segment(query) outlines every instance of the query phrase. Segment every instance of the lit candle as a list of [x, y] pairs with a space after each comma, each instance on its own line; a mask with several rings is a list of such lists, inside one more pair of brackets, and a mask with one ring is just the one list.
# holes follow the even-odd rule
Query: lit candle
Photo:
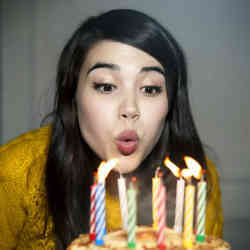
[[127, 199], [126, 186], [125, 179], [121, 174], [119, 179], [118, 177], [118, 187], [119, 195], [120, 205], [120, 209], [122, 217], [122, 219], [123, 229], [127, 231], [127, 222], [128, 218], [127, 203]]
[[96, 208], [96, 235], [95, 244], [99, 246], [100, 246], [104, 245], [103, 236], [105, 235], [106, 231], [106, 219], [105, 198], [105, 180], [111, 170], [115, 167], [117, 163], [117, 162], [116, 158], [107, 162], [103, 161], [100, 165], [97, 172], [97, 178], [98, 184], [96, 190], [96, 204], [95, 202]]
[[133, 177], [127, 192], [128, 204], [128, 247], [131, 248], [135, 248], [136, 246], [136, 212], [137, 214], [136, 207], [136, 191], [134, 186], [136, 179], [137, 178]]
[[158, 188], [158, 198], [156, 202], [157, 210], [157, 246], [158, 248], [163, 250], [166, 249], [165, 240], [166, 242], [166, 234], [165, 230], [166, 226], [166, 190], [161, 178], [160, 177], [160, 182]]
[[97, 185], [96, 194], [96, 235], [95, 244], [99, 246], [104, 245], [103, 236], [105, 235], [106, 229], [106, 221], [105, 202], [105, 185], [104, 183], [100, 183]]
[[187, 184], [185, 190], [185, 202], [184, 221], [184, 247], [191, 248], [193, 245], [193, 229], [194, 209], [194, 203], [195, 193], [195, 189], [194, 185], [191, 184], [191, 180], [192, 172], [190, 169], [183, 169], [182, 171], [182, 175], [186, 178], [187, 182]]
[[94, 181], [94, 183], [91, 187], [91, 191], [90, 206], [90, 236], [89, 234], [90, 238], [91, 241], [95, 240], [96, 232], [96, 206], [95, 202], [96, 198], [96, 191], [97, 185]]
[[157, 227], [157, 208], [156, 203], [158, 192], [159, 185], [160, 181], [159, 176], [158, 178], [159, 167], [158, 167], [155, 172], [155, 176], [152, 179], [152, 211], [153, 215], [152, 213], [153, 221], [153, 227], [156, 231]]
[[197, 179], [201, 179], [202, 177], [202, 180], [198, 182], [197, 187], [197, 205], [196, 212], [197, 210], [196, 217], [196, 240], [199, 242], [203, 242], [205, 239], [205, 226], [206, 206], [206, 187], [207, 185], [205, 181], [203, 180], [202, 169], [199, 163], [191, 157], [185, 156], [184, 159], [189, 169], [193, 170], [193, 176]]
[[199, 242], [204, 242], [205, 238], [205, 228], [206, 210], [206, 195], [207, 185], [205, 181], [199, 181], [198, 183], [197, 202], [197, 218], [196, 223], [197, 221], [196, 230], [196, 240]]
[[175, 215], [175, 219], [174, 230], [177, 232], [182, 232], [183, 222], [183, 218], [184, 200], [184, 196], [185, 182], [182, 177], [179, 180], [178, 178], [176, 189], [176, 200]]
[[180, 175], [180, 168], [177, 167], [174, 163], [170, 161], [169, 157], [166, 157], [164, 161], [165, 166], [169, 168], [170, 170], [177, 178], [180, 177], [177, 181], [176, 190], [176, 200], [175, 213], [175, 217], [174, 230], [177, 232], [182, 232], [183, 222], [183, 218], [184, 200], [184, 194], [185, 182], [183, 179]]

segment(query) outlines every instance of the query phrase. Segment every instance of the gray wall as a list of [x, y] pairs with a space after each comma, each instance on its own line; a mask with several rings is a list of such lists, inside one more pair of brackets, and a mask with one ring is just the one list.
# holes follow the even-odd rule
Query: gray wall
[[250, 24], [249, 20], [250, 2], [242, 0], [236, 1], [232, 0], [190, 1], [180, 0], [170, 1], [166, 0], [150, 1], [122, 1], [112, 0], [108, 1], [56, 0], [29, 0], [24, 1], [2, 0], [2, 5], [0, 37], [0, 73], [1, 107], [0, 142], [3, 143], [18, 135], [32, 128], [39, 127], [41, 119], [50, 109], [52, 101], [56, 64], [60, 51], [68, 38], [81, 20], [90, 15], [113, 8], [136, 8], [154, 16], [169, 28], [182, 45], [186, 52], [190, 74], [190, 93], [194, 116], [202, 139], [212, 148], [207, 152], [217, 165], [221, 180], [225, 218], [225, 239], [231, 242], [234, 249], [246, 249], [247, 240], [250, 235], [250, 219], [249, 215], [250, 205], [248, 191], [250, 179], [249, 161], [250, 137], [250, 118], [249, 114], [250, 100], [250, 52], [249, 48], [250, 40]]
[[1, 142], [5, 142], [14, 136], [31, 128], [34, 126], [30, 115], [32, 111], [32, 99], [34, 88], [33, 76], [34, 72], [33, 61], [35, 60], [33, 48], [34, 46], [33, 34], [34, 28], [34, 5], [32, 1], [7, 1], [1, 1], [1, 19], [2, 33], [0, 38], [1, 40], [1, 70], [1, 107]]

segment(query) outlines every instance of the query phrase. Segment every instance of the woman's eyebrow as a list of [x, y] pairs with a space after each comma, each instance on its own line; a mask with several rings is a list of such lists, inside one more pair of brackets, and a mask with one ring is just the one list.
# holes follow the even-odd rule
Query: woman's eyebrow
[[120, 68], [118, 65], [110, 63], [98, 62], [96, 63], [87, 71], [87, 75], [92, 71], [99, 68], [107, 68], [113, 70], [119, 70]]
[[166, 77], [165, 74], [164, 69], [163, 71], [160, 67], [156, 66], [150, 66], [148, 67], [143, 67], [141, 70], [141, 72], [151, 72], [149, 71], [157, 72], [163, 75], [164, 79]]
[[[110, 63], [100, 62], [95, 63], [87, 72], [87, 75], [94, 70], [100, 68], [105, 68], [113, 70], [120, 70], [120, 69], [119, 65]], [[164, 78], [165, 76], [165, 72], [160, 67], [156, 66], [146, 66], [148, 67], [143, 67], [140, 72], [151, 72], [149, 71], [157, 72], [163, 75]]]

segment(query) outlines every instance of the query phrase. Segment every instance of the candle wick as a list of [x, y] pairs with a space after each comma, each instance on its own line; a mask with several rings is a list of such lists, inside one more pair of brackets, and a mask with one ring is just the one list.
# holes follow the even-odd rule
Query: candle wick
[[160, 170], [160, 166], [159, 168], [158, 166], [155, 172], [155, 177], [158, 177], [158, 174]]

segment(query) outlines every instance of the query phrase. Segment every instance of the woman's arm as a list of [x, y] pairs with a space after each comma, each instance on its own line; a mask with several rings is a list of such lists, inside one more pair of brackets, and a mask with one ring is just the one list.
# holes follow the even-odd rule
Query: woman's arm
[[0, 249], [14, 249], [17, 244], [19, 235], [22, 230], [25, 220], [26, 215], [25, 210], [23, 206], [23, 202], [25, 190], [25, 176], [23, 166], [25, 162], [25, 159], [19, 158], [20, 154], [19, 154], [22, 149], [15, 145], [5, 145], [0, 148]]

